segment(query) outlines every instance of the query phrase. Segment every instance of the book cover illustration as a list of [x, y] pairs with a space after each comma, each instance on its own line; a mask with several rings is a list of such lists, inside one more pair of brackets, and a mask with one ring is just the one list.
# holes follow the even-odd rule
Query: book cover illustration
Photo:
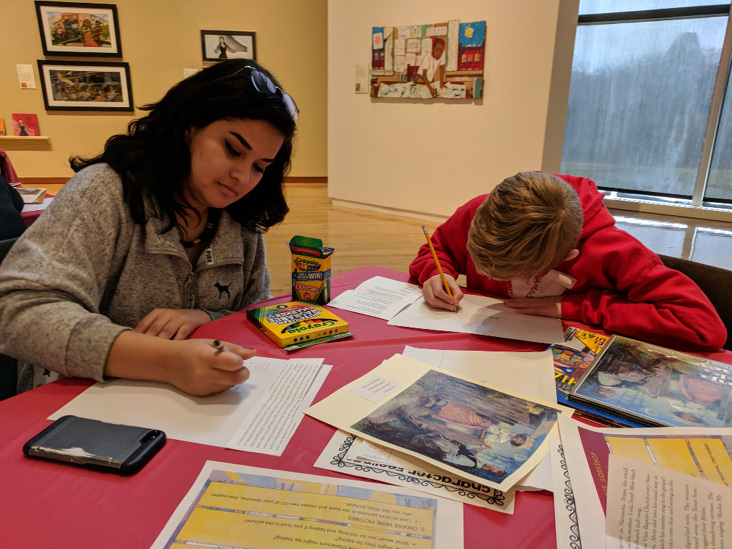
[[292, 301], [286, 303], [251, 309], [247, 310], [247, 316], [256, 326], [279, 346], [288, 350], [351, 336], [348, 323], [322, 306], [303, 302]]
[[33, 114], [12, 113], [13, 126], [14, 136], [39, 136], [39, 131], [37, 115]]
[[553, 356], [558, 403], [575, 409], [575, 416], [584, 417], [592, 421], [611, 427], [640, 427], [644, 424], [629, 420], [582, 403], [569, 400], [569, 394], [576, 383], [593, 361], [610, 337], [570, 326], [565, 332], [565, 344], [556, 344], [549, 347]]
[[570, 399], [591, 405], [649, 426], [716, 427], [732, 427], [732, 366], [722, 363], [620, 336], [613, 335], [571, 391]]

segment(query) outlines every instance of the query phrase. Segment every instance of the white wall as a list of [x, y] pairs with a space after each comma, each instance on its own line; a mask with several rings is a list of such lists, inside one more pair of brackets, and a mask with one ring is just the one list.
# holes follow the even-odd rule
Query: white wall
[[[558, 170], [562, 138], [578, 0], [442, 0], [372, 0], [366, 1], [330, 0], [328, 6], [328, 156], [329, 195], [339, 204], [368, 205], [383, 209], [446, 217], [469, 198], [489, 191], [506, 177], [519, 171], [544, 169], [554, 171]], [[372, 26], [396, 26], [441, 22], [450, 19], [466, 22], [481, 20], [487, 21], [484, 99], [474, 101], [373, 99], [367, 95], [354, 93], [355, 66], [369, 63]], [[557, 42], [558, 27], [564, 31]]]

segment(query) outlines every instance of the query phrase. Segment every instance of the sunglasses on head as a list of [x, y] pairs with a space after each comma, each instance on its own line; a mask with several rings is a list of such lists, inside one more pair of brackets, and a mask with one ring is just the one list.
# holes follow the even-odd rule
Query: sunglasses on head
[[280, 96], [294, 122], [297, 120], [299, 115], [299, 110], [293, 98], [274, 83], [272, 79], [256, 67], [247, 65], [233, 73], [235, 75], [249, 68], [250, 78], [253, 86], [258, 92], [263, 93], [268, 92]]

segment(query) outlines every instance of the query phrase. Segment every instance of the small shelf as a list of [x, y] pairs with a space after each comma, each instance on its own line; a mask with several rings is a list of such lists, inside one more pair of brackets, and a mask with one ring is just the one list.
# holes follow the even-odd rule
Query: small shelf
[[0, 137], [0, 142], [13, 142], [17, 143], [25, 141], [39, 142], [48, 143], [50, 144], [50, 136], [12, 136], [4, 135]]

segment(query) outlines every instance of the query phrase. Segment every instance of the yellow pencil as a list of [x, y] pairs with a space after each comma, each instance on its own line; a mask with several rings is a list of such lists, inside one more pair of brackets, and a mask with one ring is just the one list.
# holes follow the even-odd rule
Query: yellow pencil
[[423, 231], [425, 235], [427, 242], [432, 254], [434, 260], [437, 267], [447, 294], [452, 298], [453, 296], [446, 279], [444, 273], [442, 269], [437, 255], [426, 226], [422, 226]]

